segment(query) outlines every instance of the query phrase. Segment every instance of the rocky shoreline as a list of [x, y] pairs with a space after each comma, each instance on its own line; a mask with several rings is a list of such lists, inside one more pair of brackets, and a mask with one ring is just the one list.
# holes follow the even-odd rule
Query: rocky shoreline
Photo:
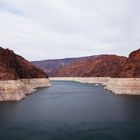
[[140, 78], [111, 78], [105, 87], [105, 89], [109, 90], [116, 94], [120, 94], [135, 95], [140, 95]]
[[82, 83], [87, 83], [100, 84], [105, 86], [104, 89], [108, 90], [116, 94], [133, 95], [140, 95], [140, 78], [118, 78], [102, 77], [54, 77], [50, 78], [50, 80], [54, 80], [69, 81], [74, 81]]
[[23, 99], [28, 95], [35, 91], [36, 91], [37, 88], [42, 87], [46, 87], [51, 86], [51, 84], [48, 78], [33, 78], [31, 79], [27, 79], [11, 80], [1, 80], [0, 83], [0, 101], [18, 101]]

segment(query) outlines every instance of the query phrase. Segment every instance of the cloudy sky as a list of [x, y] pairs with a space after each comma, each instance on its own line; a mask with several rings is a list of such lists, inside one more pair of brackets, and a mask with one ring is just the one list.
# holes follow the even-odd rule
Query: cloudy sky
[[0, 0], [0, 46], [7, 48], [13, 49], [17, 53], [21, 55], [30, 60], [38, 60], [56, 58], [70, 57], [85, 56], [89, 55], [109, 53], [114, 54], [123, 55], [127, 56], [130, 51], [140, 48], [140, 0]]

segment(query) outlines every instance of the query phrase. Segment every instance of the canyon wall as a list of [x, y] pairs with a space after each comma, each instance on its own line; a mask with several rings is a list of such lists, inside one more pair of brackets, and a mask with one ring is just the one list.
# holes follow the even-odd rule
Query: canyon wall
[[51, 85], [48, 79], [49, 78], [38, 78], [34, 79], [27, 79], [11, 80], [1, 80], [0, 83], [0, 101], [18, 101], [26, 97], [26, 95], [30, 94], [35, 91], [36, 91], [36, 88], [41, 87], [47, 87]]
[[125, 62], [127, 58], [125, 57], [114, 55], [107, 55], [103, 54], [105, 55], [95, 55], [87, 57], [75, 58], [60, 59], [52, 60], [46, 60], [42, 61], [32, 62], [34, 64], [38, 67], [44, 69], [50, 77], [112, 77], [117, 74], [116, 73], [117, 68], [123, 65]]
[[48, 75], [42, 70], [38, 68], [32, 64], [27, 60], [17, 54], [14, 53], [14, 51], [0, 47], [0, 101], [18, 101], [26, 97], [27, 94], [30, 94], [36, 90], [36, 88], [50, 86]]
[[31, 63], [27, 60], [17, 54], [13, 53], [15, 52], [9, 49], [5, 49], [1, 47], [0, 48], [0, 80], [14, 80], [21, 79], [38, 78], [48, 78], [48, 75], [42, 70], [38, 68]]
[[136, 95], [140, 95], [140, 78], [111, 78], [107, 83], [105, 87], [105, 89], [109, 90], [116, 94], [121, 94]]
[[86, 83], [101, 84], [105, 86], [104, 88], [107, 90], [108, 90], [116, 94], [134, 95], [140, 95], [140, 78], [118, 78], [102, 77], [88, 77], [90, 78], [86, 77], [85, 78], [83, 77], [53, 77], [55, 78], [50, 78], [51, 80], [68, 81], [74, 81], [82, 83]]

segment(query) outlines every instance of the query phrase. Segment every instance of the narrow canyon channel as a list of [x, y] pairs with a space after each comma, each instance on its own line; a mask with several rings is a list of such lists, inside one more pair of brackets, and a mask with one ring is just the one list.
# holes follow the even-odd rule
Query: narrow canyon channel
[[84, 84], [76, 82], [60, 81], [52, 81], [52, 87], [46, 88], [41, 88], [37, 91], [23, 100], [18, 102], [0, 102], [0, 140], [64, 140], [126, 140], [140, 140], [140, 96], [116, 95], [108, 91], [104, 90], [103, 86], [96, 85], [92, 84]]

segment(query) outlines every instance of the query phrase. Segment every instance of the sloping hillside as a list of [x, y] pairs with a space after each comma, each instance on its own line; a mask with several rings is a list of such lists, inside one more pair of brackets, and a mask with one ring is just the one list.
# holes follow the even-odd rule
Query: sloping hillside
[[4, 48], [0, 47], [0, 79], [3, 80], [13, 80], [17, 79], [34, 78], [47, 78], [48, 76], [44, 71], [38, 68], [22, 57], [16, 54], [11, 50], [7, 49], [2, 49]]
[[50, 76], [57, 76], [56, 73], [58, 69], [65, 66], [77, 61], [88, 60], [92, 58], [92, 59], [96, 59], [94, 58], [99, 57], [95, 55], [95, 56], [86, 57], [72, 58], [57, 59], [49, 60], [38, 61], [34, 61], [31, 63], [42, 69]]
[[75, 62], [60, 68], [56, 73], [57, 76], [64, 77], [113, 77], [116, 72], [116, 71], [118, 67], [123, 65], [126, 60], [126, 58], [124, 57], [113, 55], [100, 55], [95, 59], [83, 60], [77, 61]]
[[49, 60], [34, 62], [32, 63], [39, 67], [44, 69], [49, 75], [49, 76], [56, 77], [96, 77], [113, 77], [116, 72], [117, 68], [123, 65], [126, 60], [126, 57], [119, 56], [113, 55], [94, 55], [96, 56], [83, 57], [79, 58], [63, 59], [53, 60]]

